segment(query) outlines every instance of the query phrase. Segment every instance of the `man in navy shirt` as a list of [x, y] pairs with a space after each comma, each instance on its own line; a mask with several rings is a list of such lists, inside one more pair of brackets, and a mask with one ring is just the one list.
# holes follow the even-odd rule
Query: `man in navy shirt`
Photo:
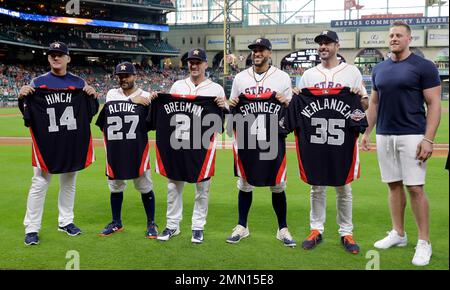
[[[441, 88], [438, 70], [432, 62], [412, 53], [409, 48], [412, 39], [410, 27], [402, 22], [393, 22], [389, 32], [389, 43], [391, 54], [389, 58], [375, 67], [372, 74], [373, 88], [369, 108], [367, 112], [369, 126], [362, 139], [362, 150], [369, 150], [369, 135], [376, 124], [377, 151], [382, 180], [389, 185], [389, 202], [393, 227], [388, 236], [374, 244], [376, 248], [385, 249], [395, 246], [403, 247], [407, 245], [407, 238], [404, 228], [404, 215], [406, 204], [405, 185], [410, 195], [411, 205], [418, 229], [418, 241], [412, 264], [419, 266], [423, 266], [429, 263], [432, 252], [429, 236], [429, 204], [424, 190], [426, 167], [426, 162], [432, 155], [435, 134], [439, 125], [441, 108], [440, 100]], [[428, 108], [425, 112], [424, 102]]]
[[[55, 42], [50, 45], [48, 52], [48, 61], [51, 67], [51, 71], [32, 80], [30, 84], [22, 87], [19, 94], [19, 100], [35, 93], [35, 88], [60, 89], [76, 88], [81, 89], [88, 95], [96, 95], [95, 89], [87, 84], [84, 80], [79, 77], [67, 72], [67, 66], [70, 61], [69, 51], [67, 45], [61, 42]], [[52, 175], [38, 167], [33, 167], [34, 173], [31, 186], [28, 195], [26, 215], [24, 219], [25, 231], [26, 234], [25, 239], [25, 245], [37, 245], [39, 241], [38, 233], [41, 227], [42, 216], [44, 207], [45, 197]], [[58, 221], [59, 225], [58, 230], [65, 232], [72, 237], [81, 234], [81, 230], [73, 224], [74, 214], [73, 210], [74, 203], [77, 172], [60, 173], [60, 189], [58, 201], [59, 215]]]

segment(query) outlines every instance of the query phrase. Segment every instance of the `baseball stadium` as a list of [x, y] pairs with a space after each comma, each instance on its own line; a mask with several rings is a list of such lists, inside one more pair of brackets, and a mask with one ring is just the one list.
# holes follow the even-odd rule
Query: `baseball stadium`
[[[449, 270], [449, 2], [440, 0], [114, 0], [0, 1], [0, 270], [9, 270], [299, 270]], [[193, 138], [183, 125], [163, 115], [173, 111], [211, 112], [222, 117], [227, 112], [256, 112], [252, 102], [274, 102], [261, 107], [286, 112], [274, 125], [284, 130], [277, 163], [269, 163], [236, 146], [236, 132], [216, 131], [199, 158], [200, 151], [172, 148], [172, 138]], [[326, 117], [319, 99], [347, 102], [349, 123]], [[260, 140], [260, 131], [266, 124], [258, 117], [249, 130]], [[350, 151], [336, 151], [346, 145], [343, 134], [351, 134]], [[123, 112], [125, 124], [131, 124], [129, 131], [121, 131], [122, 119], [114, 114]], [[127, 148], [137, 134], [141, 144]], [[140, 107], [143, 116], [126, 115]], [[87, 135], [73, 137], [71, 132], [83, 130]], [[302, 138], [311, 131], [311, 142]], [[311, 124], [304, 121], [317, 113]], [[351, 123], [350, 133], [342, 131]], [[148, 127], [137, 127], [135, 120]]]

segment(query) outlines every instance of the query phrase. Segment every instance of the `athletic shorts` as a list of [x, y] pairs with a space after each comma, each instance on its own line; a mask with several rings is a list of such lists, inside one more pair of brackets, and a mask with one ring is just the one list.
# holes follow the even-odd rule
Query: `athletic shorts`
[[416, 159], [416, 153], [418, 144], [423, 140], [424, 135], [376, 135], [378, 161], [381, 173], [382, 182], [387, 183], [402, 181], [404, 185], [410, 186], [425, 185], [426, 163]]

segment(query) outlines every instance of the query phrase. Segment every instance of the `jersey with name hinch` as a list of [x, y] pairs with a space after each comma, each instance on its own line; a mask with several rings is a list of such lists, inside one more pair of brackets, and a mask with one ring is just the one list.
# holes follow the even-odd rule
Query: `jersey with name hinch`
[[223, 112], [214, 101], [215, 97], [189, 95], [169, 94], [158, 94], [158, 97], [152, 101], [150, 114], [148, 119], [152, 130], [156, 130], [156, 172], [173, 180], [184, 181], [191, 183], [197, 183], [209, 178], [214, 175], [216, 140], [217, 133], [223, 131]]
[[143, 174], [146, 170], [150, 169], [148, 136], [149, 126], [146, 120], [149, 112], [149, 107], [133, 103], [127, 100], [121, 100], [117, 101], [110, 101], [105, 104], [97, 120], [96, 125], [102, 130], [104, 139], [106, 154], [106, 175], [111, 179], [125, 180], [137, 178]]
[[279, 129], [280, 122], [285, 114], [285, 108], [275, 97], [277, 92], [269, 92], [261, 95], [250, 95], [240, 94], [238, 103], [232, 110], [234, 122], [232, 123], [234, 136], [233, 148], [234, 158], [234, 170], [235, 176], [241, 177], [251, 185], [256, 186], [274, 186], [286, 180], [286, 164], [285, 137]]
[[287, 131], [295, 131], [297, 152], [301, 179], [310, 185], [337, 186], [345, 185], [358, 178], [360, 174], [358, 139], [359, 134], [364, 132], [367, 125], [367, 120], [358, 95], [351, 93], [348, 87], [338, 89], [303, 89], [301, 94], [294, 96], [288, 108], [284, 124]]
[[77, 171], [88, 167], [95, 159], [90, 126], [91, 118], [97, 113], [99, 105], [98, 101], [89, 96], [80, 89], [56, 90], [36, 88], [34, 93], [19, 101], [19, 106], [23, 114], [25, 122], [25, 126], [29, 127], [32, 140], [32, 165], [39, 168], [45, 172], [54, 173], [64, 173]]

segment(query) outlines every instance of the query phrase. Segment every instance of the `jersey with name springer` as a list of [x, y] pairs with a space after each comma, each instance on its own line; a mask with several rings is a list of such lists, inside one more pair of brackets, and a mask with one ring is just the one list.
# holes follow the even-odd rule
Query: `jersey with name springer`
[[285, 113], [285, 108], [276, 98], [276, 92], [269, 92], [258, 95], [244, 94], [239, 95], [239, 102], [231, 111], [233, 115], [234, 122], [227, 125], [233, 127], [234, 140], [233, 145], [234, 161], [234, 170], [235, 176], [240, 177], [247, 181], [250, 185], [257, 186], [274, 186], [286, 180], [286, 167], [285, 136], [279, 127], [280, 123]]

